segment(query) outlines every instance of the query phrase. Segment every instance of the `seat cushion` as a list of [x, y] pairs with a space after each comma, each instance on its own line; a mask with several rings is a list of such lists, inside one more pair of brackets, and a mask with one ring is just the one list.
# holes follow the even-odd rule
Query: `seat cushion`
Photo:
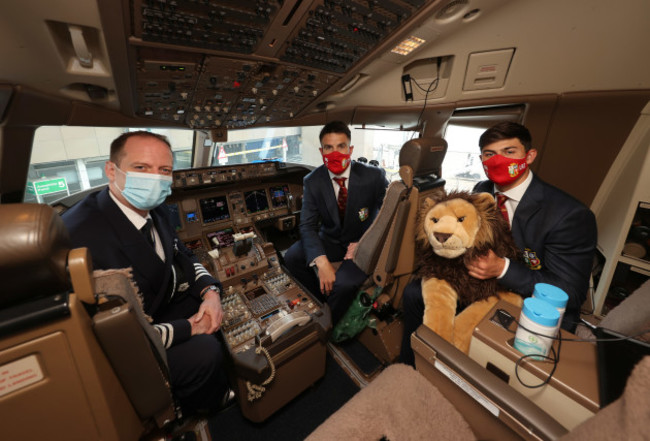
[[396, 441], [436, 439], [455, 441], [476, 439], [469, 426], [462, 416], [438, 390], [420, 374], [411, 367], [403, 364], [394, 364], [385, 369], [372, 383], [360, 391], [341, 408], [316, 429], [305, 441], [337, 440], [376, 441], [383, 439]]

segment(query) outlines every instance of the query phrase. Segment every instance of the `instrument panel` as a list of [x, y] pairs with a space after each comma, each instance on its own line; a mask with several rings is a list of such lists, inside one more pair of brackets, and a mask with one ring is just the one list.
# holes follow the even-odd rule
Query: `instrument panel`
[[173, 221], [179, 236], [191, 236], [203, 233], [206, 228], [210, 228], [223, 226], [226, 228], [251, 226], [256, 222], [293, 214], [295, 209], [295, 198], [297, 194], [301, 194], [301, 190], [295, 186], [284, 183], [274, 185], [266, 185], [248, 186], [241, 190], [236, 190], [201, 194], [195, 197], [188, 197], [176, 202], [168, 202], [168, 206], [173, 215]]
[[282, 268], [274, 244], [266, 241], [263, 235], [264, 230], [273, 229], [283, 233], [297, 228], [299, 205], [302, 195], [302, 186], [294, 182], [302, 182], [302, 177], [286, 176], [286, 180], [276, 174], [276, 164], [263, 163], [174, 172], [174, 193], [166, 200], [178, 236], [212, 275], [220, 281], [224, 289], [221, 298], [224, 314], [222, 330], [231, 354], [236, 355], [252, 349], [260, 339], [274, 340], [293, 327], [313, 322], [311, 326], [329, 323], [329, 317], [325, 317], [320, 303], [303, 290]]

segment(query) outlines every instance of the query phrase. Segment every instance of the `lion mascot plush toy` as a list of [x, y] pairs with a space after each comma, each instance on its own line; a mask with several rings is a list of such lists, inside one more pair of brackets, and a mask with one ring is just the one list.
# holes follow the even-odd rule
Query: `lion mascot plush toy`
[[[517, 294], [505, 291], [499, 291], [496, 279], [479, 280], [470, 276], [465, 264], [476, 257], [484, 255], [491, 249], [499, 256], [517, 260], [519, 252], [510, 234], [507, 223], [496, 209], [494, 198], [488, 193], [473, 194], [457, 191], [442, 196], [435, 201], [427, 197], [423, 202], [416, 230], [417, 256], [420, 263], [418, 273], [422, 278], [422, 294], [425, 306], [423, 323], [439, 335], [462, 351], [468, 353], [472, 334], [475, 327], [500, 298], [518, 306], [522, 306], [522, 298]], [[465, 308], [457, 315], [457, 307]]]

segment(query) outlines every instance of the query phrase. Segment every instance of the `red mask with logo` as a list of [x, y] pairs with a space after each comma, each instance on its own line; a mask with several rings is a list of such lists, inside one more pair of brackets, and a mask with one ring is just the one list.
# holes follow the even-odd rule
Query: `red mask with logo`
[[344, 172], [348, 167], [350, 163], [350, 154], [344, 154], [338, 151], [334, 151], [326, 155], [322, 155], [324, 164], [332, 173], [338, 175]]
[[528, 165], [525, 158], [518, 159], [514, 158], [510, 158], [500, 155], [495, 155], [481, 163], [487, 176], [491, 181], [500, 186], [504, 186], [514, 182], [523, 175], [528, 167]]

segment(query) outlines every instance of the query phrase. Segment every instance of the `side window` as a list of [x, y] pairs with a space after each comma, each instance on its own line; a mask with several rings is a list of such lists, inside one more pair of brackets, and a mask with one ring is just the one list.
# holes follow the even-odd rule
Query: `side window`
[[480, 158], [480, 151], [478, 145], [479, 138], [486, 129], [453, 124], [448, 124], [445, 134], [445, 139], [448, 144], [448, 149], [442, 167], [442, 176], [446, 181], [446, 190], [462, 190], [471, 191], [478, 181], [487, 179], [483, 170]]
[[[104, 165], [109, 158], [111, 142], [124, 132], [141, 129], [118, 128], [58, 126], [43, 126], [36, 130], [32, 148], [32, 152], [23, 202], [51, 203], [66, 196], [109, 183], [103, 171]], [[172, 144], [175, 168], [188, 168], [191, 164], [193, 139], [191, 130], [168, 129], [151, 129], [151, 131], [167, 136]]]
[[457, 109], [449, 120], [444, 136], [449, 146], [442, 167], [442, 176], [446, 181], [446, 190], [462, 190], [471, 191], [477, 182], [487, 179], [480, 160], [479, 138], [485, 130], [499, 122], [508, 121], [522, 123], [526, 105], [518, 104], [489, 107], [467, 108]]

